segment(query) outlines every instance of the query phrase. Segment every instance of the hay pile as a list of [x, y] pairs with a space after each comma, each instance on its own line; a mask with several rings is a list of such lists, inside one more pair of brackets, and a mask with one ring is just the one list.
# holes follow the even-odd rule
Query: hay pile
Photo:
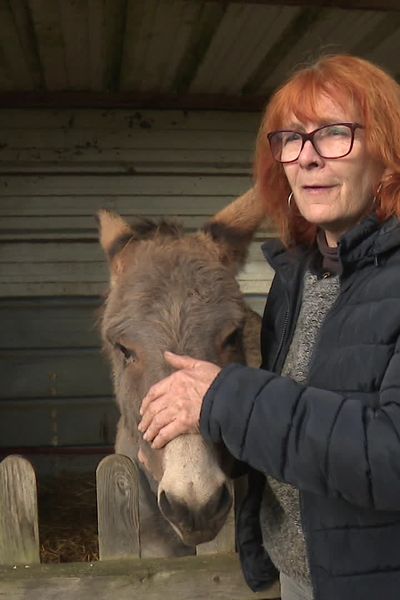
[[96, 502], [96, 487], [94, 474], [71, 474], [63, 476], [48, 477], [38, 482], [39, 529], [41, 562], [48, 563], [95, 561], [98, 559], [97, 513]]

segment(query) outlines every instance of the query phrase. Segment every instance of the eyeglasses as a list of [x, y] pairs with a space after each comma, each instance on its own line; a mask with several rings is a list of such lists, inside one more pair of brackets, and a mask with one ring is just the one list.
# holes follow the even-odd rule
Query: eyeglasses
[[304, 133], [292, 130], [282, 130], [271, 132], [267, 134], [272, 154], [275, 160], [282, 163], [290, 163], [296, 161], [299, 157], [305, 143], [309, 140], [315, 150], [322, 158], [329, 159], [341, 158], [349, 154], [353, 148], [355, 129], [364, 127], [358, 123], [335, 123], [320, 127], [309, 133]]

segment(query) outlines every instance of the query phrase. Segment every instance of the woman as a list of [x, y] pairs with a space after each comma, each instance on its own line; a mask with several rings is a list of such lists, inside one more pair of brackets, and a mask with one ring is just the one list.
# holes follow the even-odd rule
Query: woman
[[[385, 72], [368, 62], [351, 56], [332, 56], [300, 70], [274, 95], [264, 115], [257, 142], [256, 183], [267, 214], [278, 224], [282, 242], [268, 242], [262, 250], [276, 272], [263, 317], [261, 370], [233, 364], [221, 370], [212, 364], [166, 353], [166, 358], [178, 371], [152, 388], [143, 402], [141, 432], [157, 448], [181, 433], [197, 431], [212, 442], [223, 442], [232, 455], [250, 467], [249, 493], [238, 519], [238, 539], [244, 574], [252, 589], [259, 589], [275, 575], [270, 560], [281, 572], [282, 599], [349, 600], [374, 599], [397, 600], [400, 596], [400, 224], [400, 87]], [[267, 554], [260, 553], [261, 538]]]

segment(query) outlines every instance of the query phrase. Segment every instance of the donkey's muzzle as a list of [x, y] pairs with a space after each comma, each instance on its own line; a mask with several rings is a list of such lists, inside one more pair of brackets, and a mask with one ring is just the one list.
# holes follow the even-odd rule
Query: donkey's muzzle
[[224, 523], [232, 505], [232, 496], [230, 490], [226, 484], [222, 484], [207, 501], [204, 505], [200, 506], [194, 501], [190, 504], [176, 497], [171, 494], [167, 494], [164, 490], [160, 493], [158, 501], [160, 511], [163, 515], [171, 524], [178, 533], [185, 544], [192, 546], [209, 541], [215, 537]]

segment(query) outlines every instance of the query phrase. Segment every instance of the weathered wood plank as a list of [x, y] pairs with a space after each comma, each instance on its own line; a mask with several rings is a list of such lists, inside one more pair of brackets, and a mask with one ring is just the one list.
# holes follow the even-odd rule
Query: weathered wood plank
[[98, 348], [81, 348], [57, 349], [57, 340], [55, 339], [53, 349], [39, 349], [35, 352], [24, 350], [1, 350], [0, 355], [0, 398], [20, 398], [51, 397], [56, 398], [96, 396], [112, 395], [112, 389], [109, 376], [109, 367]]
[[0, 465], [0, 564], [40, 563], [36, 483], [35, 473], [30, 463], [20, 456], [8, 456]]
[[67, 75], [65, 67], [64, 54], [64, 44], [59, 11], [59, 4], [51, 0], [30, 0], [31, 17], [34, 27], [42, 65], [44, 69], [44, 76], [47, 88], [53, 90], [67, 89], [68, 85]]
[[64, 194], [59, 196], [38, 195], [30, 196], [23, 194], [16, 196], [3, 196], [0, 205], [0, 213], [1, 217], [12, 216], [26, 217], [31, 216], [88, 216], [93, 217], [100, 208], [107, 208], [115, 211], [130, 218], [146, 216], [157, 218], [163, 216], [180, 220], [181, 216], [209, 216], [222, 209], [233, 199], [231, 196], [210, 194], [204, 195], [142, 195], [134, 193], [127, 195], [106, 195], [102, 193], [96, 196], [79, 194], [72, 195], [66, 189]]
[[[104, 261], [99, 260], [95, 261], [77, 260], [69, 262], [58, 261], [44, 262], [36, 262], [32, 260], [29, 262], [5, 262], [2, 266], [0, 277], [0, 283], [9, 283], [22, 281], [29, 282], [85, 282], [89, 283], [98, 282], [106, 283], [108, 281], [107, 270], [107, 266]], [[271, 270], [267, 270], [265, 263], [261, 259], [258, 261], [248, 262], [238, 277], [238, 280], [243, 281], [250, 279], [257, 279], [264, 280]], [[54, 263], [58, 263], [56, 269]]]
[[103, 89], [110, 91], [119, 89], [119, 85], [121, 68], [121, 61], [124, 43], [124, 33], [126, 17], [127, 4], [127, 0], [103, 0], [99, 7], [99, 2], [90, 2], [90, 15], [93, 16], [94, 11], [99, 11], [102, 19], [96, 22], [101, 23], [101, 40], [103, 76], [104, 78]]
[[[35, 240], [42, 241], [47, 238], [56, 239], [73, 239], [98, 240], [98, 231], [96, 219], [97, 210], [87, 216], [54, 216], [50, 217], [38, 216], [4, 216], [0, 221], [0, 241], [18, 241]], [[180, 224], [189, 232], [194, 232], [201, 228], [210, 217], [206, 215], [181, 215], [177, 218], [172, 214], [163, 214], [161, 206], [158, 213], [142, 213], [139, 218], [149, 218], [158, 221], [166, 218]], [[258, 240], [267, 237], [275, 237], [275, 230], [267, 224], [264, 230], [260, 230], [254, 237]], [[137, 211], [129, 211], [124, 213], [116, 211], [133, 224], [139, 215]], [[7, 252], [11, 245], [0, 247], [0, 255]], [[102, 208], [110, 208], [108, 202]], [[86, 259], [86, 253], [83, 251], [82, 258]], [[80, 250], [85, 248], [80, 244]]]
[[15, 0], [9, 2], [15, 24], [18, 34], [19, 41], [23, 50], [25, 60], [29, 68], [30, 75], [33, 81], [33, 89], [38, 90], [44, 88], [44, 82], [37, 45], [30, 12], [30, 6], [23, 0]]
[[218, 129], [206, 131], [197, 130], [195, 135], [185, 130], [165, 131], [153, 130], [149, 128], [110, 130], [104, 132], [100, 130], [77, 130], [73, 129], [59, 130], [29, 130], [29, 135], [21, 129], [13, 130], [5, 130], [1, 132], [1, 142], [11, 148], [17, 148], [54, 149], [54, 150], [67, 148], [83, 150], [87, 148], [95, 149], [99, 153], [104, 149], [164, 149], [168, 150], [175, 149], [196, 150], [200, 149], [213, 151], [220, 150], [240, 150], [247, 149], [249, 161], [255, 144], [256, 131], [222, 131]]
[[[106, 264], [99, 262], [84, 262], [71, 264], [70, 263], [6, 263], [2, 266], [0, 280], [0, 297], [5, 297], [13, 295], [20, 296], [37, 296], [41, 294], [45, 296], [58, 295], [80, 295], [87, 296], [100, 295], [106, 291], [108, 284], [108, 277]], [[244, 294], [265, 293], [265, 285], [272, 281], [273, 273], [272, 269], [262, 262], [248, 264], [237, 278], [242, 291]]]
[[59, 565], [32, 565], [30, 569], [0, 567], [0, 600], [46, 600], [53, 598], [60, 600], [109, 600], [114, 597], [120, 600], [163, 600], [167, 599], [182, 600], [251, 600], [265, 600], [279, 597], [279, 587], [276, 585], [264, 592], [252, 593], [243, 581], [237, 556], [225, 554], [200, 557], [188, 557], [173, 559], [139, 559], [127, 561], [99, 561], [95, 563], [74, 563]]
[[[68, 196], [76, 194], [83, 196], [114, 196], [127, 195], [131, 197], [135, 195], [152, 195], [171, 196], [184, 195], [192, 198], [205, 195], [222, 196], [233, 199], [246, 191], [251, 185], [251, 179], [247, 176], [240, 175], [236, 176], [217, 176], [196, 174], [192, 176], [188, 175], [138, 175], [132, 174], [120, 175], [97, 175], [83, 174], [83, 175], [68, 175]], [[0, 196], [35, 196], [54, 195], [63, 196], [66, 192], [65, 174], [55, 175], [40, 174], [36, 175], [27, 175], [13, 174], [0, 176]]]
[[99, 328], [97, 324], [101, 299], [97, 297], [90, 297], [86, 298], [46, 298], [10, 300], [4, 299], [0, 302], [0, 314], [1, 326], [0, 349], [26, 349], [54, 348], [56, 342], [58, 348], [78, 348], [101, 347]]
[[33, 85], [32, 77], [26, 61], [15, 24], [10, 3], [2, 2], [0, 5], [0, 45], [1, 51], [4, 57], [5, 64], [8, 66], [8, 70], [12, 77], [14, 85], [14, 89], [31, 89]]
[[114, 444], [119, 413], [113, 397], [94, 397], [90, 398], [80, 397], [60, 399], [55, 399], [50, 397], [25, 400], [11, 400], [1, 399], [0, 404], [0, 434], [1, 446], [11, 448], [30, 447], [97, 446], [110, 446]]
[[[200, 65], [190, 89], [190, 93], [200, 93], [211, 89], [216, 93], [241, 95], [251, 74], [258, 69], [268, 51], [280, 36], [285, 26], [297, 14], [297, 9], [285, 7], [246, 6], [235, 3], [229, 4], [226, 10], [221, 24], [212, 39], [204, 59]], [[264, 73], [269, 73], [268, 64], [264, 69]], [[220, 75], [217, 81], [216, 72]]]
[[[92, 296], [104, 294], [105, 287], [104, 282], [94, 282], [90, 283], [78, 282], [22, 282], [8, 283], [0, 284], [0, 298], [15, 297], [25, 297], [80, 296]], [[243, 294], [258, 295], [264, 295], [268, 293], [272, 279], [272, 274], [271, 278], [243, 281], [239, 280], [240, 288]]]
[[[80, 296], [88, 296], [103, 295], [105, 288], [104, 282], [99, 282], [85, 283], [81, 281], [63, 282], [23, 282], [7, 283], [0, 284], [0, 298], [15, 297], [25, 297]], [[268, 293], [272, 279], [272, 273], [270, 279], [266, 278], [253, 280], [239, 280], [240, 288], [243, 294], [258, 295], [264, 295]]]
[[88, 0], [87, 5], [88, 14], [89, 40], [88, 54], [90, 61], [90, 67], [89, 71], [90, 79], [87, 86], [92, 90], [101, 90], [105, 88], [106, 82], [106, 64], [105, 29], [106, 21], [105, 14], [105, 6], [103, 2], [99, 3], [98, 0]]
[[[38, 263], [60, 263], [58, 262], [78, 263], [84, 260], [84, 262], [105, 263], [106, 259], [98, 241], [98, 232], [96, 228], [96, 239], [84, 242], [74, 241], [68, 241], [28, 242], [21, 241], [17, 243], [9, 242], [2, 242], [0, 245], [0, 263], [25, 263], [29, 262]], [[261, 246], [261, 241], [257, 240], [250, 244], [248, 255], [248, 262], [265, 262], [262, 255]], [[182, 218], [173, 220], [182, 224]], [[135, 222], [128, 215], [127, 217], [130, 222]], [[28, 217], [25, 222], [30, 222]]]
[[64, 0], [58, 3], [63, 34], [65, 63], [69, 89], [87, 89], [89, 77], [89, 55], [88, 51], [89, 45], [88, 16], [86, 2], [77, 2], [73, 0]]
[[158, 4], [157, 0], [147, 0], [147, 3], [129, 3], [127, 12], [126, 35], [126, 46], [124, 49], [121, 73], [121, 89], [133, 89], [142, 90], [144, 81], [147, 73], [147, 57], [152, 38], [151, 31], [151, 26], [154, 20]]
[[[53, 216], [45, 217], [40, 216], [22, 217], [18, 216], [14, 217], [3, 217], [0, 222], [0, 237], [4, 232], [6, 235], [11, 231], [18, 231], [22, 237], [24, 233], [24, 228], [28, 229], [30, 234], [34, 232], [47, 231], [55, 232], [60, 231], [72, 231], [77, 232], [81, 231], [85, 232], [92, 231], [97, 237], [98, 229], [95, 214], [88, 216]], [[205, 216], [183, 216], [178, 219], [187, 230], [197, 230], [204, 224], [207, 219]], [[155, 217], [162, 218], [161, 210]], [[149, 217], [152, 215], [147, 215], [143, 214], [143, 217]], [[130, 215], [122, 214], [124, 218]]]
[[101, 461], [96, 471], [99, 545], [99, 560], [133, 558], [140, 556], [139, 496], [138, 466], [130, 459], [121, 455], [110, 455]]
[[25, 174], [39, 170], [49, 173], [61, 173], [76, 174], [89, 172], [96, 173], [131, 173], [144, 174], [163, 173], [167, 174], [176, 173], [188, 174], [201, 173], [216, 174], [221, 175], [228, 174], [249, 176], [251, 172], [251, 154], [250, 150], [202, 149], [143, 149], [136, 148], [95, 149], [90, 147], [80, 148], [40, 149], [31, 148], [15, 149], [6, 148], [0, 149], [0, 173], [21, 173]]
[[55, 283], [51, 282], [22, 282], [8, 283], [0, 284], [0, 298], [15, 297], [27, 298], [31, 297], [78, 296], [90, 296], [101, 295], [104, 291], [104, 283], [94, 282], [96, 283], [59, 282]]
[[97, 262], [81, 260], [81, 261], [72, 263], [66, 262], [60, 262], [55, 270], [54, 262], [32, 262], [28, 263], [24, 262], [15, 264], [13, 263], [6, 263], [2, 265], [0, 276], [0, 283], [10, 283], [23, 281], [27, 282], [39, 282], [43, 283], [48, 282], [85, 282], [89, 283], [96, 282], [106, 282], [108, 278], [107, 275], [107, 267], [105, 263], [101, 261]]
[[[54, 348], [55, 340], [57, 340], [57, 348], [76, 348], [99, 347], [99, 352], [101, 344], [99, 329], [97, 325], [99, 310], [102, 301], [100, 297], [73, 298], [22, 298], [4, 299], [0, 300], [0, 312], [1, 328], [0, 349], [23, 349], [34, 351], [41, 348]], [[262, 314], [265, 302], [265, 296], [246, 296], [247, 304], [258, 313]]]
[[188, 52], [187, 44], [197, 17], [202, 7], [196, 6], [197, 3], [177, 1], [168, 3], [149, 0], [145, 3], [132, 3], [128, 12], [128, 24], [126, 36], [127, 48], [124, 59], [122, 72], [123, 76], [121, 89], [133, 89], [143, 91], [168, 90], [172, 87], [172, 92], [176, 91], [173, 85], [177, 68]]
[[57, 110], [25, 108], [27, 109], [3, 109], [0, 113], [0, 130], [24, 130], [27, 136], [34, 141], [30, 131], [41, 129], [44, 133], [54, 129], [58, 130], [73, 129], [83, 131], [87, 130], [96, 131], [119, 131], [141, 129], [150, 127], [154, 130], [173, 132], [179, 130], [188, 131], [188, 136], [193, 135], [200, 131], [217, 129], [221, 132], [228, 131], [256, 131], [262, 114], [253, 112], [219, 111], [206, 110], [202, 111], [167, 110], [146, 110], [78, 109], [71, 110], [65, 109]]
[[[39, 230], [40, 231], [27, 232], [23, 231], [2, 232], [0, 239], [0, 242], [14, 242], [19, 243], [27, 241], [31, 241], [35, 243], [40, 242], [48, 243], [47, 242], [61, 241], [69, 243], [78, 242], [84, 242], [88, 241], [93, 242], [93, 240], [97, 238], [92, 230], [82, 230], [78, 231], [64, 230], [55, 232]], [[263, 240], [265, 236], [261, 233], [256, 233], [255, 238]], [[268, 234], [268, 238], [277, 236]]]
[[[243, 89], [246, 85], [250, 74], [254, 72], [262, 62], [269, 48], [274, 45], [287, 25], [299, 9], [286, 6], [265, 6], [258, 4], [252, 4], [248, 6], [236, 2], [229, 5], [225, 14], [222, 27], [217, 33], [210, 46], [207, 55], [200, 68], [195, 82], [198, 89], [205, 88], [210, 85], [214, 91], [228, 95], [241, 95]], [[218, 73], [218, 81], [211, 79], [214, 73]], [[259, 118], [253, 131], [257, 131]], [[234, 44], [228, 44], [231, 39], [235, 40]]]

